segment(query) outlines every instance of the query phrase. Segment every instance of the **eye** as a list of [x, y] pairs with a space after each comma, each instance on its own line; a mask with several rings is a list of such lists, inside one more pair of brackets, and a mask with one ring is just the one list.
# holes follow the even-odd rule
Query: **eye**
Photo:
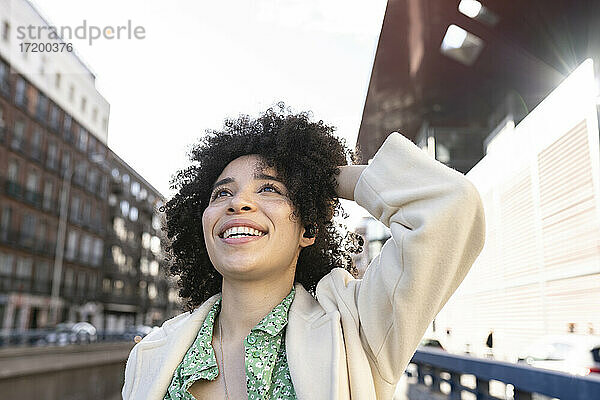
[[270, 183], [268, 183], [261, 186], [260, 190], [268, 189], [272, 189], [274, 193], [281, 193], [277, 188], [276, 186]]
[[229, 191], [228, 189], [220, 188], [216, 190], [215, 189], [215, 193], [214, 191], [212, 197], [213, 200], [219, 197], [223, 197], [219, 194], [226, 192], [224, 193], [229, 193]]

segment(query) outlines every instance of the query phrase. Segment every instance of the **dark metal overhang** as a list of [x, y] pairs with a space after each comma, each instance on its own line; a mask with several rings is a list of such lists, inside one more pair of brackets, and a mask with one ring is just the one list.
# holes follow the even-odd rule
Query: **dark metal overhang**
[[[424, 125], [465, 132], [474, 133], [477, 137], [476, 147], [482, 147], [483, 139], [510, 113], [517, 123], [542, 100], [577, 66], [588, 57], [594, 58], [597, 72], [600, 52], [600, 1], [538, 0], [519, 2], [504, 0], [481, 0], [482, 5], [498, 17], [495, 25], [471, 18], [458, 11], [459, 0], [389, 0], [377, 49], [358, 138], [364, 162], [372, 157], [390, 132], [399, 131], [414, 141]], [[440, 46], [450, 24], [456, 24], [483, 41], [483, 48], [472, 65], [466, 65], [441, 53]]]

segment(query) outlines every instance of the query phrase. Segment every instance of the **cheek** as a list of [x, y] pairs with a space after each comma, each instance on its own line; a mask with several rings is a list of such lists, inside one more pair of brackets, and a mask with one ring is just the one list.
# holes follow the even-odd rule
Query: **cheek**
[[206, 238], [211, 236], [212, 231], [213, 219], [214, 221], [213, 216], [211, 211], [210, 208], [206, 208], [202, 215], [202, 219], [201, 220], [203, 229], [204, 237]]

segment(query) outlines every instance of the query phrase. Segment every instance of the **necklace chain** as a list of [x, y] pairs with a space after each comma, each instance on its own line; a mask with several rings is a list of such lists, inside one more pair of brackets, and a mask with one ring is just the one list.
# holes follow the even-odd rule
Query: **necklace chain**
[[226, 399], [228, 400], [229, 399], [226, 381], [225, 372], [224, 359], [222, 341], [222, 327], [221, 320], [219, 317], [219, 339], [221, 356], [222, 370], [223, 376], [223, 380], [225, 388]]

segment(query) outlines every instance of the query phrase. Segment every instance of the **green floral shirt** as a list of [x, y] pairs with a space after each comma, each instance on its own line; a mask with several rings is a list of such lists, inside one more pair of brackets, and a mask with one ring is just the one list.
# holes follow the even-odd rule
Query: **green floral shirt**
[[[288, 367], [285, 348], [285, 327], [288, 321], [288, 312], [295, 294], [293, 286], [291, 292], [264, 318], [254, 327], [244, 341], [245, 355], [246, 383], [249, 400], [260, 399], [286, 400], [297, 399]], [[188, 391], [189, 387], [198, 379], [215, 380], [219, 372], [213, 348], [211, 344], [215, 319], [221, 308], [221, 298], [219, 298], [208, 313], [193, 344], [189, 348], [175, 372], [166, 394], [164, 400], [178, 399], [187, 400], [195, 399]]]

